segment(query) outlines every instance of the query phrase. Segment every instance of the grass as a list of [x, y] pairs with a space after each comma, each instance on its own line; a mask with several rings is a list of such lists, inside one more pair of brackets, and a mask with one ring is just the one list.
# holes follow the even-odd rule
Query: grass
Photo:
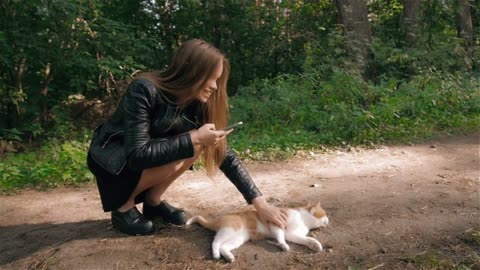
[[480, 258], [479, 254], [480, 250], [480, 232], [478, 229], [472, 228], [467, 230], [457, 237], [452, 237], [439, 248], [432, 248], [419, 254], [405, 257], [403, 261], [409, 264], [413, 264], [418, 269], [424, 269], [467, 270], [480, 269]]
[[468, 230], [467, 230], [461, 238], [467, 244], [474, 247], [478, 250], [480, 251], [480, 231], [477, 229], [472, 228]]
[[86, 166], [86, 160], [88, 145], [86, 141], [81, 142], [77, 140], [61, 142], [52, 140], [40, 149], [21, 153], [11, 153], [2, 158], [0, 162], [0, 190], [4, 193], [14, 193], [16, 190], [27, 187], [42, 188], [49, 188], [61, 185], [76, 185], [83, 182], [92, 181], [94, 178]]
[[298, 76], [282, 76], [275, 79], [259, 81], [246, 88], [241, 89], [239, 95], [231, 99], [232, 122], [243, 121], [245, 126], [236, 130], [229, 138], [231, 145], [245, 157], [256, 160], [287, 158], [298, 150], [320, 150], [324, 147], [344, 147], [350, 145], [370, 146], [387, 143], [408, 143], [417, 142], [433, 137], [475, 131], [480, 129], [480, 79], [464, 77], [460, 74], [450, 74], [436, 73], [415, 77], [407, 82], [401, 82], [394, 79], [381, 82], [375, 85], [338, 71], [327, 79], [315, 73]]
[[405, 262], [411, 263], [415, 265], [421, 269], [455, 269], [453, 262], [447, 257], [441, 254], [437, 251], [430, 250], [424, 253], [405, 258]]

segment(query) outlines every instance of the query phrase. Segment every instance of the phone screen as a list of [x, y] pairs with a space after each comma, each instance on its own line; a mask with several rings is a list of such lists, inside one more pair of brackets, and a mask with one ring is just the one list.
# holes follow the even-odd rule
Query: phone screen
[[227, 127], [222, 130], [229, 130], [240, 126], [244, 124], [243, 123], [241, 120], [240, 122], [238, 122]]

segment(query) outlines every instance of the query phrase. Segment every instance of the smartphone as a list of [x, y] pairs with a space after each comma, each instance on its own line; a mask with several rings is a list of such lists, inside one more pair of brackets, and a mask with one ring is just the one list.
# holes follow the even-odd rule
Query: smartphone
[[226, 131], [232, 129], [233, 129], [242, 125], [243, 125], [243, 122], [241, 121], [239, 122], [238, 122], [227, 127], [222, 130]]

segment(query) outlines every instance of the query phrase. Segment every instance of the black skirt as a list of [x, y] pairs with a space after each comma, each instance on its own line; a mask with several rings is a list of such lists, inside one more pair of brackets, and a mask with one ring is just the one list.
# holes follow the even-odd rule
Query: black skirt
[[[95, 160], [88, 153], [87, 160], [88, 167], [95, 177], [101, 200], [104, 212], [108, 212], [117, 209], [127, 202], [134, 191], [139, 182], [142, 172], [134, 172], [129, 170], [126, 165], [118, 175], [112, 174], [107, 171], [95, 162]], [[143, 192], [135, 197], [135, 203], [139, 203], [144, 202], [145, 192]]]

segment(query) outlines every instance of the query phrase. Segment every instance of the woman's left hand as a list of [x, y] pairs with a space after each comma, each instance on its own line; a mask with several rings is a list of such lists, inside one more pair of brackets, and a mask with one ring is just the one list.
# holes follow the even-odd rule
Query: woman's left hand
[[286, 209], [278, 208], [266, 202], [262, 195], [253, 199], [252, 201], [256, 209], [260, 219], [264, 224], [272, 223], [284, 230], [287, 224], [287, 217], [288, 217]]

